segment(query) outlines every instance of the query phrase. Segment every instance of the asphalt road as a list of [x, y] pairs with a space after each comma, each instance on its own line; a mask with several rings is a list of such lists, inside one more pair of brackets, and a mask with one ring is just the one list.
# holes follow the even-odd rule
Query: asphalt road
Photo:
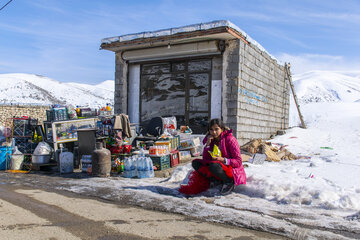
[[285, 239], [280, 236], [221, 224], [211, 223], [181, 215], [148, 210], [116, 202], [105, 201], [95, 197], [87, 197], [74, 193], [52, 189], [50, 184], [45, 187], [39, 187], [27, 186], [20, 184], [22, 179], [19, 175], [13, 178], [9, 174], [4, 178], [4, 173], [0, 173], [0, 239], [48, 239], [52, 240], [61, 239], [176, 239], [263, 239]]

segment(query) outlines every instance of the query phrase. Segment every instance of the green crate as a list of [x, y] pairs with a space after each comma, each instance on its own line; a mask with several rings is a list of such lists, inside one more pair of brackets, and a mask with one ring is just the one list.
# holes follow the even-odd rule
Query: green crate
[[51, 122], [52, 121], [60, 121], [69, 120], [67, 112], [67, 110], [64, 106], [63, 108], [55, 108], [48, 110], [46, 110], [47, 120], [47, 121]]
[[157, 170], [162, 170], [170, 168], [170, 155], [166, 155], [162, 156], [150, 156], [150, 157], [152, 160], [154, 166], [156, 166]]

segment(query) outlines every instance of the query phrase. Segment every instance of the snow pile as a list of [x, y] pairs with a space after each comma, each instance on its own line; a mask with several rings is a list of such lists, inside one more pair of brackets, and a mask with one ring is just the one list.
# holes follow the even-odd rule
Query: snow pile
[[94, 107], [105, 106], [107, 102], [113, 105], [114, 100], [114, 81], [111, 80], [105, 81], [97, 85], [82, 84], [74, 83], [62, 83], [49, 78], [38, 75], [28, 74], [0, 74], [0, 79], [1, 83], [0, 90], [0, 103], [38, 104], [50, 105], [51, 104], [69, 104]]

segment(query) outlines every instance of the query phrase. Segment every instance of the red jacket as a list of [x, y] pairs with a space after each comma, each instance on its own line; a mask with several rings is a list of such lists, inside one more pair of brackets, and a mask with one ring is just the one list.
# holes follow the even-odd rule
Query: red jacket
[[[232, 171], [235, 185], [246, 184], [246, 176], [244, 168], [242, 164], [242, 160], [241, 155], [240, 148], [236, 138], [232, 134], [232, 130], [226, 130], [221, 133], [220, 148], [221, 153], [223, 157], [228, 159], [230, 163], [228, 164], [232, 167]], [[211, 156], [208, 151], [212, 151], [214, 144], [213, 140], [209, 146], [204, 148], [203, 155], [203, 161], [209, 162], [213, 160]], [[204, 145], [207, 141], [207, 137], [206, 136], [203, 141]]]

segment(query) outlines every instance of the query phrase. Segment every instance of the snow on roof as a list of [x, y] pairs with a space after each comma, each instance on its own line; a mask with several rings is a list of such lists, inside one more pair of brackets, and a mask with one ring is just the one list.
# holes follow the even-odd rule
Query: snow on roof
[[228, 27], [233, 29], [240, 33], [244, 38], [247, 41], [253, 45], [257, 46], [261, 51], [265, 52], [270, 55], [270, 57], [276, 60], [273, 56], [266, 51], [260, 44], [253, 39], [246, 33], [237, 26], [231, 22], [227, 20], [218, 20], [210, 22], [195, 24], [180, 27], [164, 29], [160, 30], [130, 34], [106, 38], [101, 39], [101, 44], [110, 44], [116, 42], [124, 42], [133, 40], [137, 39], [141, 39], [159, 37], [175, 35], [175, 34], [182, 33], [208, 30], [217, 28], [222, 27]]

